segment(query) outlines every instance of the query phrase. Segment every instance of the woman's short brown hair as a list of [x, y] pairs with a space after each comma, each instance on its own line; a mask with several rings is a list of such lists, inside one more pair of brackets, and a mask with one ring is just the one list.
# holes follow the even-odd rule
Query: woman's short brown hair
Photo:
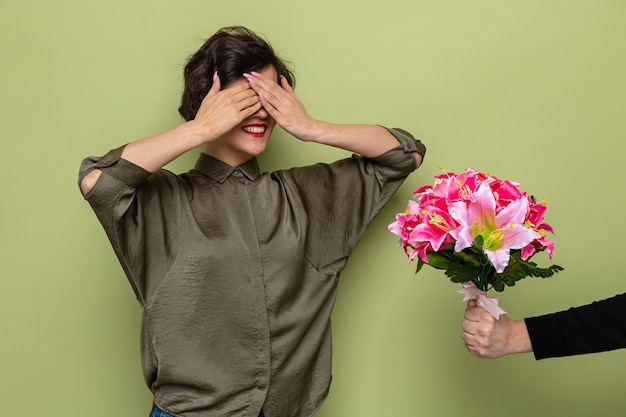
[[196, 53], [189, 58], [184, 70], [184, 89], [179, 112], [186, 121], [194, 119], [202, 101], [210, 89], [213, 83], [213, 75], [217, 70], [222, 88], [232, 81], [240, 79], [244, 73], [260, 70], [271, 65], [275, 68], [279, 76], [284, 76], [293, 88], [295, 84], [295, 77], [284, 61], [277, 56], [269, 43], [256, 33], [242, 26], [232, 26], [220, 29], [205, 42]]

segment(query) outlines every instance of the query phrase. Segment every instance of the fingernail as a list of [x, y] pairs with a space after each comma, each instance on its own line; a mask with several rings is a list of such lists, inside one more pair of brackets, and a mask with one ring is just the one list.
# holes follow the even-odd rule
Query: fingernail
[[263, 101], [264, 99], [264, 95], [263, 97], [262, 93], [259, 93], [259, 95], [258, 93], [259, 99]]
[[213, 75], [213, 81], [216, 81], [218, 77], [218, 73], [216, 70]]
[[252, 71], [251, 74], [256, 77], [259, 77], [260, 75], [258, 72]]
[[253, 85], [255, 84], [253, 77], [249, 74], [244, 72], [243, 77], [247, 79], [250, 84]]

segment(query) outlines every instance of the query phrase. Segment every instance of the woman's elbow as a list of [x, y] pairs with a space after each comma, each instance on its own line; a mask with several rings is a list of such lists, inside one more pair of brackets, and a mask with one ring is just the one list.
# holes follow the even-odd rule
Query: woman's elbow
[[98, 169], [95, 169], [92, 171], [83, 178], [80, 184], [80, 188], [83, 195], [87, 194], [92, 190], [100, 176], [102, 172]]
[[420, 167], [422, 163], [423, 159], [423, 157], [420, 153], [416, 152], [414, 152], [414, 155], [416, 163], [416, 169]]

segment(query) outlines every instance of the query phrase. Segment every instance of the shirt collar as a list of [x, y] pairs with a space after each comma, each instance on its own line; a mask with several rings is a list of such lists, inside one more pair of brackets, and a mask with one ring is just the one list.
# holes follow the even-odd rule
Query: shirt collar
[[238, 166], [234, 167], [223, 162], [204, 153], [202, 153], [196, 163], [195, 169], [200, 172], [220, 183], [222, 183], [235, 172], [241, 172], [250, 180], [256, 179], [260, 174], [260, 170], [257, 159], [254, 157], [248, 161]]

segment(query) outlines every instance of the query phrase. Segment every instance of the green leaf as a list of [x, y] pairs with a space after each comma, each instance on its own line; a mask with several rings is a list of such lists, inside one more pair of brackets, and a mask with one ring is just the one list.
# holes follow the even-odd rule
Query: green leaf
[[428, 253], [428, 265], [436, 269], [442, 269], [444, 270], [449, 268], [456, 263], [455, 257], [453, 252], [448, 250], [443, 250], [445, 251], [433, 252]]
[[454, 253], [455, 257], [460, 258], [463, 262], [468, 263], [476, 267], [477, 267], [485, 263], [485, 261], [489, 262], [481, 249], [480, 255], [472, 251], [463, 251]]
[[513, 286], [520, 280], [529, 277], [535, 277], [548, 278], [565, 269], [558, 265], [553, 265], [544, 268], [538, 267], [536, 263], [529, 260], [522, 260], [520, 252], [513, 252], [509, 261], [509, 263], [503, 272], [494, 277], [493, 287], [496, 291], [500, 291], [504, 290], [504, 286]]
[[418, 261], [415, 273], [417, 274], [421, 269], [424, 264], [426, 264], [420, 259], [422, 258], [418, 258]]
[[446, 271], [445, 275], [449, 277], [452, 282], [457, 283], [465, 282], [470, 281], [476, 282], [477, 277], [481, 274], [482, 268], [474, 265], [470, 263], [459, 263], [451, 265]]
[[481, 290], [486, 291], [493, 289], [498, 292], [502, 292], [507, 287], [515, 286], [519, 280], [530, 277], [548, 278], [565, 269], [558, 265], [553, 265], [543, 268], [528, 259], [522, 260], [520, 250], [511, 251], [509, 263], [502, 273], [497, 274], [494, 267], [489, 261], [482, 248], [482, 237], [478, 236], [474, 241], [474, 245], [460, 252], [455, 252], [451, 249], [428, 253], [428, 264], [418, 258], [416, 273], [420, 271], [425, 264], [437, 269], [443, 270], [452, 283], [473, 282]]

